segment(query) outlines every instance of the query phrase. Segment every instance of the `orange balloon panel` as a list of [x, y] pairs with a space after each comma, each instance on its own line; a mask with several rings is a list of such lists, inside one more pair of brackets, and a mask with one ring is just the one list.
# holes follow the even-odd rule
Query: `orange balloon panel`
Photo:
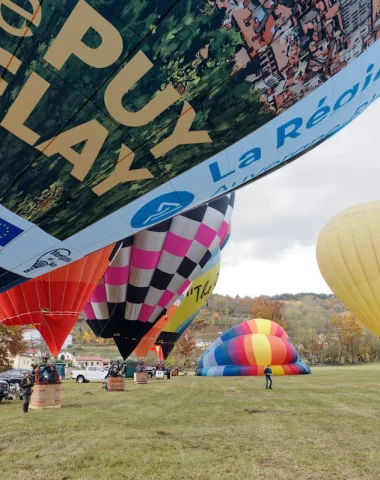
[[136, 357], [145, 357], [151, 350], [155, 350], [154, 348], [154, 344], [163, 329], [169, 321], [169, 315], [164, 315], [160, 319], [143, 338], [135, 349], [134, 353]]
[[63, 344], [76, 322], [81, 312], [109, 265], [115, 245], [111, 245], [103, 249], [93, 253], [66, 266], [20, 285], [0, 295], [0, 322], [6, 325], [33, 325], [41, 334], [53, 354], [57, 356]]

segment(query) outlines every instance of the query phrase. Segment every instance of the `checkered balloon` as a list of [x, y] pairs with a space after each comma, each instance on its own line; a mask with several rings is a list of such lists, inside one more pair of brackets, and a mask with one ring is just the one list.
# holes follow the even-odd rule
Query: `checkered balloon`
[[88, 318], [87, 322], [95, 334], [103, 338], [114, 338], [123, 358], [127, 358], [133, 351], [140, 340], [185, 291], [199, 274], [213, 254], [225, 240], [228, 233], [234, 202], [235, 194], [231, 193], [134, 235], [124, 240], [119, 251], [86, 306], [84, 311]]

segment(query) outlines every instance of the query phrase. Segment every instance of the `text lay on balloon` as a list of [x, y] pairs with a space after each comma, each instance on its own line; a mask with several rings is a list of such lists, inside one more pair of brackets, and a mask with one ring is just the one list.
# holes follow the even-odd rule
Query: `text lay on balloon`
[[337, 132], [354, 119], [380, 96], [380, 0], [333, 0], [326, 2], [311, 0], [264, 1], [260, 0], [139, 0], [8, 0], [0, 3], [0, 179], [0, 246], [1, 288], [32, 278], [75, 260], [256, 179], [302, 154]]

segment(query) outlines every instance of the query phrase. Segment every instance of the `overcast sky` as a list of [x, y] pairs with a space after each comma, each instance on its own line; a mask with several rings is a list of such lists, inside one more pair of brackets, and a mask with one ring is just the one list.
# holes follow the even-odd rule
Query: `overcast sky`
[[319, 272], [315, 254], [317, 237], [324, 224], [338, 212], [355, 204], [380, 199], [380, 100], [353, 122], [332, 138], [299, 159], [262, 179], [238, 191], [232, 221], [232, 233], [229, 243], [223, 251], [221, 273], [215, 292], [230, 295], [251, 296], [306, 292], [331, 293]]

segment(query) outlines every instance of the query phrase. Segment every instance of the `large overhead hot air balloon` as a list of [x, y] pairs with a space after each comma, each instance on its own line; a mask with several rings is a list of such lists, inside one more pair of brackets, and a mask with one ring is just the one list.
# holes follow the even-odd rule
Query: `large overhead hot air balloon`
[[[0, 179], [0, 244], [2, 248], [0, 285], [3, 289], [56, 268], [253, 181], [291, 161], [333, 135], [354, 119], [379, 97], [380, 89], [380, 0], [374, 0], [166, 0], [68, 0], [50, 1], [34, 0], [12, 1], [2, 2], [0, 17], [0, 112]], [[55, 261], [41, 266], [39, 259], [58, 249], [61, 256]]]
[[123, 357], [127, 357], [152, 327], [167, 311], [180, 295], [184, 293], [213, 255], [219, 248], [228, 230], [234, 202], [234, 193], [212, 200], [207, 204], [173, 218], [126, 239], [85, 308], [85, 312], [88, 318], [88, 324], [96, 335], [106, 338], [113, 337]]
[[327, 284], [342, 303], [374, 333], [380, 337], [380, 201], [357, 205], [339, 213], [326, 224], [320, 233], [317, 244], [317, 259], [320, 270]]
[[112, 245], [93, 253], [68, 265], [18, 286], [0, 295], [0, 323], [11, 326], [22, 325], [33, 325], [41, 334], [50, 350], [54, 355], [58, 355], [62, 346], [78, 319], [79, 315], [107, 268], [117, 248]]
[[309, 367], [302, 361], [283, 328], [276, 323], [265, 319], [250, 320], [230, 329], [219, 337], [206, 351], [197, 363], [197, 375], [206, 376], [251, 376], [264, 375], [264, 370], [267, 365], [271, 365], [273, 375], [294, 375], [311, 373]]

